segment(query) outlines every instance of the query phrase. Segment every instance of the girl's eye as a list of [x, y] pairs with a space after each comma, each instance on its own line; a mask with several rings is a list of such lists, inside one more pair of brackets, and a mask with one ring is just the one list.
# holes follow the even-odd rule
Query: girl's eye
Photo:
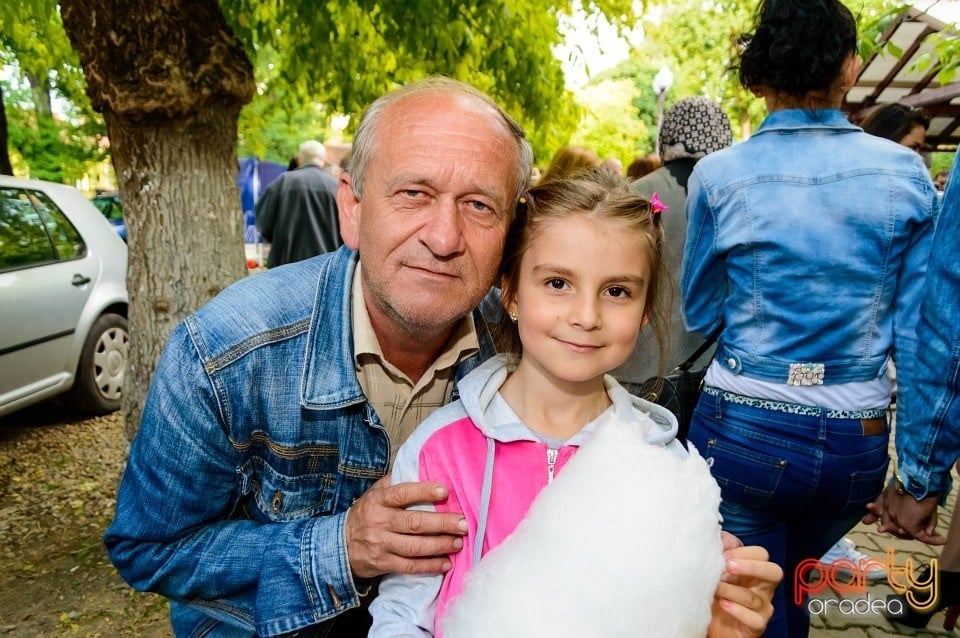
[[552, 278], [547, 281], [547, 285], [553, 289], [557, 290], [561, 290], [565, 288], [566, 284], [565, 280], [558, 278]]
[[630, 292], [627, 288], [619, 286], [614, 286], [608, 289], [608, 294], [615, 298], [626, 298], [630, 296]]

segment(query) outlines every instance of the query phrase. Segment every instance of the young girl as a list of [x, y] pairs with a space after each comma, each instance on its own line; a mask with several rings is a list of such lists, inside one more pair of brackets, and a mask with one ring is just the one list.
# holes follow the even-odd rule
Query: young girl
[[[630, 395], [607, 374], [631, 355], [641, 327], [649, 320], [659, 332], [658, 294], [665, 276], [660, 266], [663, 241], [657, 211], [609, 171], [595, 170], [567, 179], [542, 184], [522, 198], [506, 242], [501, 271], [502, 303], [510, 322], [502, 337], [506, 350], [521, 354], [502, 354], [487, 361], [459, 383], [459, 400], [437, 411], [421, 425], [400, 449], [393, 470], [393, 482], [426, 480], [446, 483], [450, 497], [427, 508], [464, 513], [469, 527], [463, 550], [451, 556], [452, 567], [445, 575], [387, 575], [370, 609], [374, 623], [369, 636], [433, 635], [449, 604], [463, 591], [465, 575], [473, 568], [473, 546], [480, 535], [486, 554], [515, 530], [540, 491], [553, 479], [602, 420], [600, 416], [610, 412], [619, 420], [643, 422], [648, 442], [683, 457], [686, 449], [675, 438], [676, 420], [666, 409]], [[739, 625], [726, 635], [751, 635], [750, 631]], [[754, 617], [762, 629], [766, 608]], [[775, 576], [768, 591], [760, 592], [765, 604], [771, 594]], [[497, 472], [488, 472], [495, 451]], [[494, 495], [486, 503], [482, 493]]]

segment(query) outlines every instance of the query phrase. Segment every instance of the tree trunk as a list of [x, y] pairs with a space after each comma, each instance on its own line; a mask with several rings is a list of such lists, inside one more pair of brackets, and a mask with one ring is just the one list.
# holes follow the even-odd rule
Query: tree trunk
[[13, 175], [12, 166], [9, 154], [8, 127], [5, 110], [2, 87], [0, 87], [0, 175]]
[[62, 0], [63, 25], [82, 62], [92, 105], [104, 114], [128, 232], [129, 261], [127, 283], [131, 301], [129, 311], [131, 346], [123, 399], [126, 434], [132, 439], [138, 428], [149, 382], [160, 354], [173, 327], [226, 286], [245, 275], [241, 210], [237, 180], [236, 137], [240, 109], [253, 96], [252, 68], [242, 48], [225, 21], [216, 0]]
[[26, 76], [31, 88], [35, 110], [38, 119], [49, 118], [52, 116], [52, 110], [49, 85], [45, 78], [28, 72]]

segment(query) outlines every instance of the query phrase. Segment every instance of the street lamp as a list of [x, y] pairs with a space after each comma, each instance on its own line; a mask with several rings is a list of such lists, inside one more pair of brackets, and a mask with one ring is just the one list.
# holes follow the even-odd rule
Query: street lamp
[[654, 77], [652, 87], [657, 97], [657, 123], [655, 141], [655, 153], [659, 155], [660, 151], [659, 135], [662, 122], [664, 102], [666, 93], [672, 85], [674, 77], [669, 68], [664, 64]]

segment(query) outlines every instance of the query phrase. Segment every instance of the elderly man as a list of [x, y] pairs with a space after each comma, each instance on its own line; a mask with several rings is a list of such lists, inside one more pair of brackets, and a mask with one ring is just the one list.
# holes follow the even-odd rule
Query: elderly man
[[[521, 129], [496, 103], [471, 87], [445, 79], [429, 79], [382, 96], [367, 109], [356, 134], [349, 172], [340, 175], [338, 199], [345, 248], [237, 282], [184, 322], [173, 333], [156, 372], [118, 496], [116, 518], [104, 536], [110, 556], [122, 576], [135, 587], [171, 597], [171, 620], [176, 635], [265, 636], [305, 630], [311, 635], [364, 636], [367, 613], [343, 613], [359, 607], [374, 578], [387, 572], [442, 573], [450, 568], [449, 554], [460, 551], [465, 523], [461, 514], [408, 511], [406, 506], [445, 499], [445, 486], [432, 483], [390, 485], [387, 474], [393, 452], [424, 416], [457, 396], [456, 381], [493, 353], [492, 340], [476, 307], [493, 283], [514, 205], [529, 178], [533, 155]], [[716, 629], [745, 635], [769, 616], [771, 564], [743, 548], [732, 550], [740, 575], [718, 589]]]
[[336, 250], [342, 243], [338, 219], [337, 194], [337, 181], [326, 169], [326, 149], [319, 141], [310, 140], [301, 143], [296, 158], [298, 167], [281, 175], [273, 181], [256, 204], [255, 213], [257, 227], [270, 246], [268, 264], [271, 268]]

